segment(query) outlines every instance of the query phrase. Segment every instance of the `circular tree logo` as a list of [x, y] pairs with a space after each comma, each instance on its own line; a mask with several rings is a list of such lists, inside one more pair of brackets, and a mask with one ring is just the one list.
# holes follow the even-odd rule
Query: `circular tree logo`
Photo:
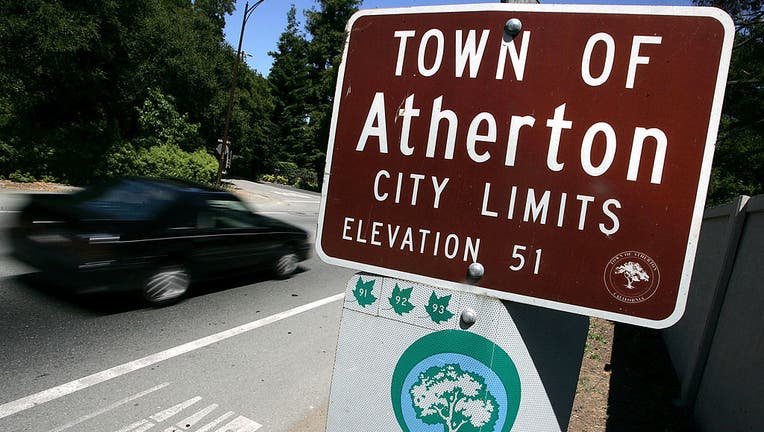
[[506, 352], [489, 340], [469, 332], [454, 330], [446, 330], [427, 335], [414, 342], [402, 355], [394, 371], [391, 387], [393, 406], [398, 423], [404, 432], [510, 432], [516, 418], [520, 402], [520, 382], [516, 367]]
[[657, 291], [660, 281], [660, 273], [657, 265], [653, 259], [644, 253], [636, 251], [627, 251], [614, 256], [607, 264], [604, 274], [604, 280], [606, 288], [613, 297], [625, 303], [639, 303], [648, 299]]

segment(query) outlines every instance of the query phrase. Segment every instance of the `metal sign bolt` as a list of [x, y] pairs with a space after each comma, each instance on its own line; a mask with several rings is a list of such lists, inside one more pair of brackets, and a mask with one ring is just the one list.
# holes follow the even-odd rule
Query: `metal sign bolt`
[[482, 278], [485, 273], [484, 266], [479, 263], [475, 262], [470, 264], [468, 270], [468, 275], [470, 279], [475, 280]]
[[463, 323], [467, 325], [471, 325], [475, 323], [477, 320], [477, 315], [475, 310], [470, 308], [468, 308], [463, 311], [461, 315], [461, 319]]
[[516, 18], [512, 18], [507, 21], [504, 27], [505, 33], [511, 38], [517, 36], [522, 29], [522, 22]]

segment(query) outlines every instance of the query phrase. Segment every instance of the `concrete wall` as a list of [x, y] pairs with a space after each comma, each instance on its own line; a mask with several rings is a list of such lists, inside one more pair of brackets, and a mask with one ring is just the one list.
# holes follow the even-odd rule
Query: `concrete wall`
[[749, 197], [740, 197], [730, 204], [705, 210], [685, 314], [677, 324], [665, 330], [663, 336], [668, 350], [681, 384], [681, 400], [689, 406], [694, 402], [700, 380], [710, 347], [734, 260], [745, 217], [744, 207]]
[[744, 196], [729, 205], [707, 210], [704, 219], [686, 313], [679, 323], [663, 332], [665, 342], [682, 385], [682, 400], [693, 409], [698, 431], [764, 431], [764, 195], [747, 200]]

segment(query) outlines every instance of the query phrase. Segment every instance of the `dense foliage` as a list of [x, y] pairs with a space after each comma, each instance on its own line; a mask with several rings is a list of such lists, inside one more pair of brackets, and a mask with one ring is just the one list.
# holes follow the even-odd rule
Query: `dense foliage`
[[322, 179], [337, 75], [345, 40], [345, 27], [348, 20], [358, 9], [361, 0], [315, 0], [318, 7], [305, 12], [308, 37], [300, 31], [294, 7], [289, 12], [287, 29], [282, 33], [276, 52], [269, 53], [275, 58], [269, 79], [277, 100], [273, 120], [280, 127], [277, 136], [280, 143], [280, 158], [313, 172], [306, 179], [304, 171], [299, 178], [300, 183], [315, 188]]
[[301, 166], [308, 166], [309, 160], [310, 144], [308, 107], [306, 103], [309, 89], [308, 74], [307, 52], [308, 44], [296, 18], [296, 10], [293, 4], [287, 16], [288, 22], [287, 27], [280, 37], [277, 46], [278, 52], [268, 52], [274, 59], [268, 79], [274, 96], [275, 106], [273, 114], [273, 122], [276, 126], [274, 134], [276, 141], [280, 143], [279, 156], [284, 161], [292, 162]]
[[324, 163], [328, 140], [333, 102], [339, 67], [346, 37], [345, 27], [351, 16], [358, 10], [361, 0], [316, 0], [320, 7], [306, 12], [306, 29], [312, 37], [308, 47], [309, 75], [311, 83], [310, 104], [311, 134], [315, 143], [312, 155], [313, 164], [317, 172], [322, 172]]
[[763, 0], [693, 0], [699, 5], [718, 7], [725, 10], [732, 16], [737, 30], [724, 101], [723, 115], [718, 137], [708, 201], [712, 205], [726, 202], [738, 195], [755, 195], [764, 193], [764, 12], [762, 8]]
[[[171, 1], [167, 0], [107, 0], [96, 2], [69, 0], [27, 0], [0, 2], [0, 176], [24, 180], [39, 179], [81, 184], [112, 176], [128, 174], [174, 175], [212, 182], [209, 166], [217, 164], [213, 151], [221, 133], [235, 52], [223, 39], [225, 16], [233, 11], [234, 0]], [[236, 147], [234, 165], [241, 175], [255, 175], [273, 162], [270, 138], [273, 103], [266, 80], [247, 68], [242, 68], [232, 126], [231, 139]]]

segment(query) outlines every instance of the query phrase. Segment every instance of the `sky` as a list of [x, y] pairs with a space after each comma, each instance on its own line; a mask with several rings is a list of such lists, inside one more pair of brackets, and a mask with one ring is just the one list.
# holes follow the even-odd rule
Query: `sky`
[[[303, 12], [317, 5], [316, 0], [265, 0], [254, 10], [246, 24], [242, 48], [248, 55], [247, 60], [250, 67], [256, 70], [264, 76], [268, 75], [273, 59], [268, 55], [268, 51], [275, 51], [279, 37], [286, 27], [287, 20], [286, 16], [291, 4], [295, 4], [298, 13], [297, 17], [299, 22], [304, 26], [305, 18]], [[360, 9], [441, 5], [475, 3], [499, 3], [499, 0], [364, 0]], [[569, 4], [603, 4], [691, 6], [691, 0], [540, 0], [544, 4], [564, 3]], [[238, 45], [238, 40], [241, 29], [242, 15], [245, 8], [246, 0], [237, 0], [235, 13], [227, 17], [225, 31], [227, 40], [235, 49]], [[250, 4], [254, 4], [257, 0], [250, 0]]]

